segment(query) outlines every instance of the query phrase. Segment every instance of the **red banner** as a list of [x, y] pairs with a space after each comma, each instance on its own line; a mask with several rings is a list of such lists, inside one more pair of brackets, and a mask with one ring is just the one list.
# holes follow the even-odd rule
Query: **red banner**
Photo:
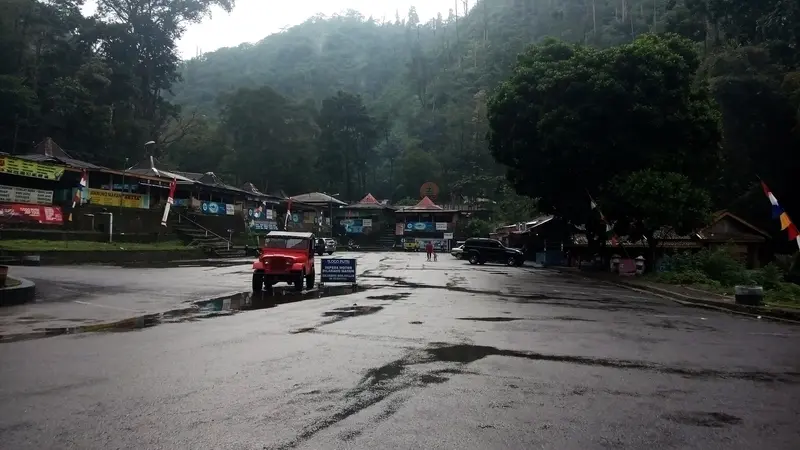
[[40, 206], [17, 204], [2, 204], [0, 207], [0, 222], [17, 222], [21, 223], [30, 222], [42, 224], [59, 225], [63, 225], [63, 217], [61, 208], [56, 206]]

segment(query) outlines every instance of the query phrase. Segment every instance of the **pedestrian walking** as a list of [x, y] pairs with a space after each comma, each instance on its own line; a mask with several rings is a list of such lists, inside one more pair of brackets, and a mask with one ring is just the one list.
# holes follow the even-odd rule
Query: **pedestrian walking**
[[433, 252], [433, 245], [431, 241], [428, 241], [425, 246], [427, 257], [427, 261], [431, 261], [431, 257]]

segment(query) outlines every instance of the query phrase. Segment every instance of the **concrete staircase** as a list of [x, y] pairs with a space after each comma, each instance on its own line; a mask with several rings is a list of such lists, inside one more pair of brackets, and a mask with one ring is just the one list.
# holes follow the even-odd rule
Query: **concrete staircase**
[[394, 224], [390, 227], [385, 227], [383, 231], [377, 240], [377, 244], [382, 248], [390, 249], [394, 247], [395, 243], [395, 233]]
[[242, 248], [234, 248], [230, 241], [214, 233], [195, 222], [185, 215], [178, 213], [170, 214], [169, 223], [174, 231], [187, 245], [200, 247], [210, 256], [214, 257], [227, 258], [240, 257], [245, 256], [245, 250]]

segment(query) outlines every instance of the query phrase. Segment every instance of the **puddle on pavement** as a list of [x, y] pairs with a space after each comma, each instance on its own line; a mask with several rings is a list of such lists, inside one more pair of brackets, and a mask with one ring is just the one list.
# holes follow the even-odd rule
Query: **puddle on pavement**
[[743, 422], [741, 418], [729, 414], [718, 412], [699, 412], [683, 411], [681, 412], [670, 413], [663, 416], [667, 420], [680, 424], [694, 426], [712, 428], [720, 428], [733, 425], [738, 425]]
[[461, 318], [457, 318], [457, 320], [471, 321], [490, 322], [509, 322], [514, 321], [523, 320], [519, 318], [505, 317], [463, 317]]
[[392, 301], [401, 300], [409, 297], [412, 294], [409, 292], [400, 292], [402, 293], [367, 296], [368, 299], [377, 300], [387, 300]]

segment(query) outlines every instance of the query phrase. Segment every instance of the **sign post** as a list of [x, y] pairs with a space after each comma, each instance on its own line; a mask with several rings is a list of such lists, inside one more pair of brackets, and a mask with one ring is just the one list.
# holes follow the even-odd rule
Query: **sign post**
[[321, 274], [320, 285], [323, 286], [328, 283], [348, 283], [356, 287], [356, 259], [326, 258], [321, 260]]

